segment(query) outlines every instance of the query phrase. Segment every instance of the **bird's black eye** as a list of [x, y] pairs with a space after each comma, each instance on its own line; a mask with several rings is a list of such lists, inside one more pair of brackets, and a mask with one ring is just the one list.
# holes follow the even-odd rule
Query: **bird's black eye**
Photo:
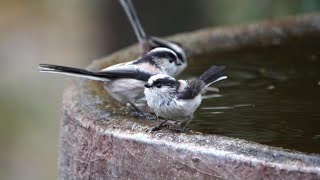
[[170, 61], [168, 62], [173, 63], [173, 60], [171, 59], [168, 60]]
[[157, 88], [161, 88], [163, 86], [159, 83], [157, 83], [156, 86]]

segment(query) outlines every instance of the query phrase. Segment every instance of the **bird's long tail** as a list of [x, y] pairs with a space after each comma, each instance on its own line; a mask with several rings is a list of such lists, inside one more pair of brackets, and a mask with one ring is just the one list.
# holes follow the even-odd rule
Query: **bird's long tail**
[[135, 9], [133, 4], [131, 0], [119, 0], [119, 1], [123, 8], [133, 28], [139, 42], [141, 44], [146, 43], [144, 42], [148, 39], [147, 38], [146, 34], [142, 26], [138, 17]]
[[120, 68], [111, 70], [103, 71], [99, 71], [95, 72], [76, 68], [63, 66], [47, 64], [40, 64], [38, 68], [40, 72], [53, 73], [62, 74], [72, 76], [85, 78], [93, 80], [100, 81], [108, 82], [108, 81], [117, 79], [122, 78], [126, 78], [135, 79], [143, 81], [146, 81], [154, 74], [149, 72], [144, 71], [138, 68]]
[[216, 82], [223, 80], [227, 78], [227, 76], [223, 76], [221, 71], [225, 69], [225, 66], [211, 66], [210, 68], [201, 75], [199, 79], [203, 81], [204, 82], [206, 86], [204, 87], [207, 87]]
[[93, 80], [102, 81], [107, 81], [111, 80], [108, 78], [110, 78], [108, 74], [102, 74], [98, 72], [93, 72], [82, 69], [81, 69], [70, 67], [56, 65], [46, 64], [39, 64], [39, 68], [38, 66], [40, 72], [52, 73], [61, 74], [72, 76], [85, 78]]

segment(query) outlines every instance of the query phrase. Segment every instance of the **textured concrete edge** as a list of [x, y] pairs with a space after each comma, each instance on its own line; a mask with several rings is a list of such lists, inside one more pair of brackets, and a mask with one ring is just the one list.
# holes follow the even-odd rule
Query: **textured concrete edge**
[[[151, 127], [142, 127], [138, 128], [130, 126], [138, 126], [134, 123], [130, 124], [125, 127], [100, 126], [93, 123], [94, 121], [94, 115], [90, 115], [90, 111], [85, 111], [77, 106], [77, 97], [80, 93], [75, 85], [71, 85], [66, 90], [64, 94], [64, 110], [68, 115], [77, 116], [73, 117], [85, 128], [94, 130], [96, 134], [105, 135], [124, 140], [159, 146], [165, 146], [174, 149], [181, 149], [196, 153], [205, 154], [209, 156], [219, 157], [233, 161], [252, 164], [253, 165], [260, 165], [288, 171], [293, 171], [316, 174], [320, 177], [320, 156], [313, 154], [306, 154], [268, 146], [250, 142], [243, 140], [213, 135], [209, 135], [205, 136], [201, 135], [179, 133], [181, 134], [167, 133], [153, 133], [142, 131], [140, 129], [146, 129]], [[81, 116], [85, 114], [88, 116]], [[82, 111], [81, 115], [78, 114]]]
[[[209, 145], [204, 147], [198, 146], [197, 144], [190, 142], [186, 142], [183, 140], [189, 138], [184, 135], [179, 135], [175, 138], [182, 140], [178, 143], [174, 141], [171, 141], [166, 138], [161, 139], [161, 137], [153, 137], [148, 134], [139, 132], [135, 133], [127, 133], [123, 131], [119, 130], [114, 130], [106, 129], [103, 133], [110, 136], [111, 135], [119, 139], [137, 141], [148, 144], [158, 145], [160, 146], [164, 145], [170, 147], [174, 149], [182, 149], [197, 153], [199, 153], [216, 156], [217, 157], [221, 157], [239, 162], [245, 162], [253, 164], [257, 164], [259, 163], [265, 166], [270, 167], [274, 167], [278, 169], [284, 169], [290, 171], [295, 171], [307, 173], [314, 173], [320, 175], [320, 166], [301, 166], [300, 162], [296, 161], [291, 164], [285, 164], [277, 162], [274, 162], [274, 160], [267, 159], [265, 158], [261, 159], [256, 157], [245, 155], [238, 152], [221, 150], [217, 149], [216, 146]], [[308, 155], [304, 155], [297, 153], [290, 153], [291, 156], [310, 158]], [[270, 150], [264, 153], [271, 153], [278, 154], [283, 153], [276, 150]], [[258, 146], [254, 147], [258, 150], [265, 151], [264, 146]], [[228, 139], [222, 139], [225, 141], [233, 143], [235, 142]], [[212, 135], [208, 135], [205, 139], [212, 137]], [[218, 147], [221, 144], [217, 144]], [[245, 143], [244, 141], [240, 143]]]

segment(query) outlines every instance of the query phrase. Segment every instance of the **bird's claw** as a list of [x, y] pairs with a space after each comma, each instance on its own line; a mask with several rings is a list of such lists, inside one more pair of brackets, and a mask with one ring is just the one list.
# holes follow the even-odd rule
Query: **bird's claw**
[[160, 123], [160, 124], [156, 126], [151, 129], [151, 132], [157, 131], [161, 129], [162, 126], [163, 128], [164, 124], [169, 120], [166, 120]]
[[137, 118], [142, 118], [146, 119], [147, 117], [147, 115], [146, 114], [142, 112], [141, 112], [136, 111], [132, 112], [132, 115]]
[[137, 112], [133, 112], [132, 115], [137, 118], [140, 118], [152, 121], [157, 120], [159, 119], [156, 117], [156, 116], [149, 113]]
[[181, 133], [187, 133], [191, 131], [191, 129], [186, 127], [182, 127], [184, 128], [170, 128], [170, 130]]

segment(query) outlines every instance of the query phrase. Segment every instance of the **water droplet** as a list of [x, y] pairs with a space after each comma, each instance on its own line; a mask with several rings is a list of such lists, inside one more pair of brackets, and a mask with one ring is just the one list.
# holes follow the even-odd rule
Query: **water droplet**
[[215, 87], [207, 87], [207, 91], [214, 92], [219, 92], [219, 89]]
[[210, 112], [210, 114], [221, 114], [225, 112], [218, 111], [216, 112]]
[[275, 86], [274, 85], [270, 85], [266, 88], [270, 90], [276, 89], [275, 88]]
[[237, 104], [233, 106], [236, 108], [239, 107], [255, 107], [255, 105], [253, 104]]
[[222, 95], [218, 94], [212, 94], [210, 95], [206, 95], [202, 96], [202, 99], [208, 99], [222, 97]]
[[320, 139], [320, 135], [314, 135], [312, 138], [312, 139], [317, 140], [319, 140]]
[[208, 110], [221, 110], [228, 109], [232, 109], [235, 107], [229, 106], [216, 106], [214, 107], [204, 107], [201, 109]]

